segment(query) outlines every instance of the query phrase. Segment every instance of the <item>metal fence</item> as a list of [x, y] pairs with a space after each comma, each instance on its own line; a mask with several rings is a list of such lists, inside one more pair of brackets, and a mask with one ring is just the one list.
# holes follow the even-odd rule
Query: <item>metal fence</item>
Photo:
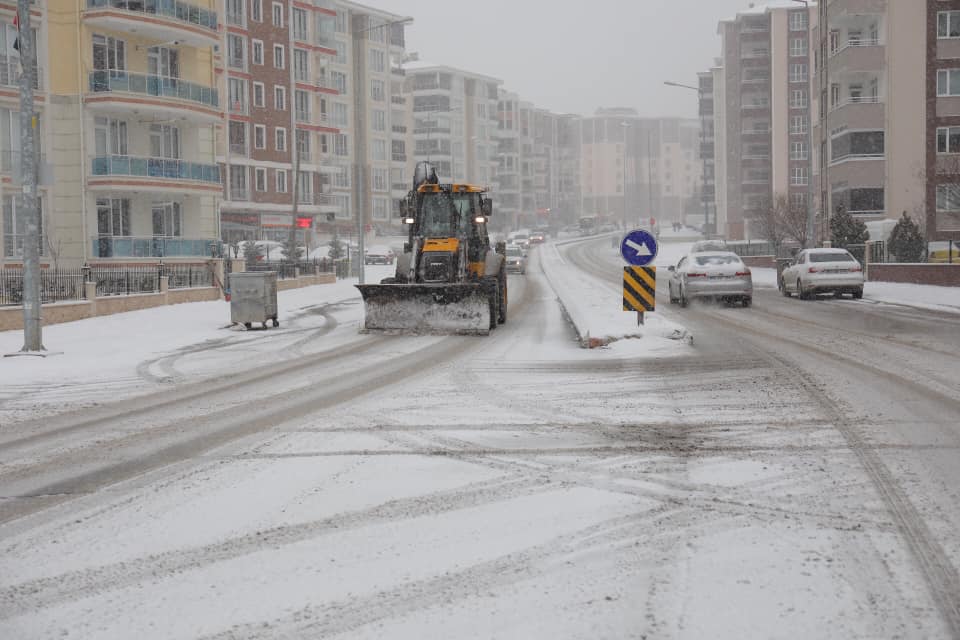
[[180, 265], [168, 264], [163, 266], [163, 275], [168, 276], [168, 289], [177, 289], [199, 287], [210, 287], [214, 286], [213, 272], [210, 267], [203, 265]]
[[[45, 304], [66, 301], [80, 301], [85, 299], [84, 274], [81, 269], [71, 270], [55, 269], [57, 270], [41, 270], [40, 275], [40, 282], [41, 302]], [[0, 269], [0, 306], [21, 305], [23, 300], [23, 269]]]
[[111, 267], [98, 267], [88, 268], [89, 281], [96, 283], [96, 296], [124, 295], [154, 293], [160, 292], [160, 278], [163, 273], [163, 265], [152, 266], [115, 268]]
[[347, 277], [349, 272], [349, 266], [340, 266], [348, 262], [344, 260], [317, 259], [319, 260], [304, 260], [295, 262], [273, 261], [260, 261], [246, 266], [247, 271], [257, 272], [272, 271], [276, 272], [278, 279], [290, 279], [295, 278], [298, 269], [300, 275], [311, 275], [323, 273], [336, 273], [337, 277]]
[[773, 244], [765, 241], [760, 242], [742, 243], [736, 243], [728, 242], [727, 245], [728, 250], [733, 252], [742, 257], [768, 256], [775, 255], [775, 250]]

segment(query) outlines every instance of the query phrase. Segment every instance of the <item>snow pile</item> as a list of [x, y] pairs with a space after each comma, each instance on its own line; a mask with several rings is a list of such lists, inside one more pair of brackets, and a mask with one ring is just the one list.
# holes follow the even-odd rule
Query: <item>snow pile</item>
[[541, 267], [548, 281], [555, 292], [565, 313], [576, 331], [583, 346], [591, 347], [602, 346], [628, 339], [644, 338], [637, 353], [657, 355], [674, 352], [692, 342], [693, 338], [683, 326], [660, 317], [656, 312], [646, 313], [644, 324], [638, 326], [636, 313], [623, 311], [622, 290], [610, 281], [602, 281], [582, 271], [565, 260], [560, 251], [561, 245], [551, 243], [543, 246], [539, 252]]

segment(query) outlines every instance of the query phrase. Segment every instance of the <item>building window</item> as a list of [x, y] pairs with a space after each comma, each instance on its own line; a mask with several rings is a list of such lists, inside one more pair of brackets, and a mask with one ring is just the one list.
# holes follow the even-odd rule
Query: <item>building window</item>
[[960, 69], [942, 69], [937, 71], [937, 93], [938, 97], [955, 96], [960, 96]]
[[233, 69], [246, 70], [245, 39], [239, 35], [233, 34], [227, 34], [227, 50], [228, 66]]
[[244, 13], [244, 0], [225, 0], [227, 24], [230, 24], [240, 26], [245, 26]]
[[286, 136], [287, 130], [283, 127], [275, 127], [275, 151], [286, 151]]
[[297, 89], [295, 92], [295, 117], [298, 122], [310, 123], [310, 94], [306, 91]]
[[336, 217], [339, 219], [350, 219], [353, 217], [350, 208], [350, 196], [343, 194], [335, 194], [334, 198], [336, 210]]
[[369, 70], [376, 72], [384, 72], [386, 67], [386, 59], [385, 52], [381, 50], [371, 48], [369, 51]]
[[284, 46], [279, 44], [275, 44], [273, 48], [274, 54], [274, 67], [278, 69], [285, 69], [285, 50]]
[[171, 125], [166, 125], [152, 124], [150, 127], [150, 143], [151, 157], [174, 159], [180, 158], [180, 143], [179, 128]]
[[277, 110], [282, 111], [286, 110], [286, 88], [282, 86], [277, 85], [274, 89], [275, 89], [274, 101], [274, 108]]
[[372, 188], [376, 191], [389, 191], [388, 173], [388, 169], [382, 168], [372, 168]]
[[347, 104], [334, 102], [332, 105], [332, 125], [338, 127], [347, 129], [349, 120], [348, 117], [348, 108]]
[[255, 149], [262, 150], [266, 149], [266, 125], [255, 124], [254, 127], [254, 136], [255, 134], [254, 145]]
[[374, 139], [372, 142], [372, 159], [375, 161], [387, 161], [387, 148], [386, 141], [382, 139]]
[[251, 20], [258, 22], [262, 22], [262, 0], [251, 0]]
[[307, 14], [305, 10], [300, 8], [292, 8], [292, 23], [293, 39], [301, 41], [307, 41]]
[[804, 90], [795, 90], [797, 89], [791, 91], [790, 108], [798, 108], [802, 109], [807, 107], [807, 92]]
[[342, 9], [337, 9], [336, 14], [335, 24], [335, 28], [336, 32], [341, 33], [348, 33], [348, 21], [347, 12]]
[[936, 129], [937, 139], [937, 153], [944, 154], [955, 154], [960, 153], [960, 127], [940, 127]]
[[263, 83], [259, 82], [253, 82], [253, 94], [254, 106], [263, 108], [265, 105], [265, 88]]
[[807, 82], [808, 78], [807, 71], [807, 64], [803, 63], [795, 63], [789, 65], [789, 82]]
[[286, 193], [288, 189], [287, 184], [287, 170], [277, 169], [275, 175], [276, 188], [276, 192], [281, 193]]
[[371, 124], [373, 131], [382, 132], [386, 130], [386, 116], [385, 111], [376, 109], [371, 112]]
[[345, 42], [338, 40], [336, 40], [333, 47], [336, 52], [334, 56], [334, 62], [338, 64], [346, 64], [347, 62], [346, 50], [347, 46]]
[[796, 57], [802, 57], [807, 55], [807, 41], [803, 38], [792, 38], [790, 42], [790, 55]]
[[311, 131], [297, 129], [295, 133], [296, 150], [301, 160], [305, 162], [310, 162], [311, 158], [310, 156], [311, 146], [310, 141]]
[[347, 79], [346, 74], [336, 71], [332, 71], [330, 76], [333, 87], [335, 89], [341, 94], [345, 94], [347, 91]]
[[247, 113], [247, 107], [246, 80], [235, 78], [228, 78], [228, 93], [231, 113], [243, 115]]
[[373, 218], [379, 220], [387, 220], [389, 216], [390, 206], [390, 201], [385, 198], [373, 198]]
[[255, 170], [255, 190], [258, 192], [266, 192], [267, 190], [266, 181], [267, 183], [267, 172], [266, 168], [258, 167]]
[[806, 142], [790, 142], [790, 159], [795, 161], [808, 160], [808, 152]]
[[102, 236], [131, 236], [130, 217], [130, 200], [123, 198], [98, 198], [96, 201], [98, 225], [98, 234]]
[[346, 168], [334, 172], [332, 178], [332, 183], [334, 187], [343, 188], [348, 188], [351, 186], [350, 173]]
[[348, 156], [348, 143], [346, 134], [334, 134], [334, 154], [338, 156]]
[[260, 40], [252, 40], [252, 63], [256, 65], [264, 65], [264, 55], [263, 42]]
[[383, 102], [385, 99], [385, 84], [382, 80], [372, 79], [370, 87], [370, 96], [371, 100]]
[[960, 211], [960, 184], [940, 184], [936, 186], [936, 206], [938, 211]]
[[795, 210], [806, 210], [807, 208], [806, 201], [807, 203], [806, 193], [791, 193], [790, 196], [790, 206]]
[[802, 135], [807, 133], [807, 118], [804, 116], [791, 116], [790, 135]]
[[231, 165], [229, 168], [230, 192], [230, 199], [236, 201], [238, 200], [243, 201], [250, 199], [247, 190], [248, 167], [243, 165]]
[[940, 11], [937, 15], [937, 26], [938, 30], [937, 37], [941, 39], [952, 38], [960, 38], [960, 11]]
[[792, 31], [803, 31], [807, 29], [808, 21], [807, 11], [805, 9], [801, 11], [792, 11], [789, 15], [789, 29]]
[[805, 186], [808, 184], [807, 167], [794, 167], [791, 171], [791, 186]]
[[296, 81], [307, 83], [309, 80], [309, 61], [308, 51], [301, 49], [294, 49], [293, 52], [294, 77]]
[[182, 219], [181, 204], [178, 202], [154, 202], [151, 207], [152, 213], [153, 236], [176, 237], [182, 237]]
[[883, 157], [885, 152], [885, 135], [883, 130], [878, 131], [848, 131], [834, 137], [830, 140], [831, 160], [835, 162], [848, 157], [859, 157], [863, 158], [876, 157]]
[[272, 22], [274, 26], [283, 28], [284, 23], [283, 17], [284, 11], [282, 3], [274, 2], [272, 5]]

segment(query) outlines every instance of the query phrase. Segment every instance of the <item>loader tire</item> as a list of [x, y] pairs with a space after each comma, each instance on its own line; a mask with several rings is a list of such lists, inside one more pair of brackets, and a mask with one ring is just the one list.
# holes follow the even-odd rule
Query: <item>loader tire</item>
[[502, 270], [499, 279], [499, 283], [500, 291], [498, 312], [497, 319], [499, 324], [506, 324], [507, 316], [508, 295], [507, 290], [507, 279], [505, 271]]
[[490, 320], [489, 323], [489, 329], [492, 330], [496, 328], [498, 324], [500, 291], [499, 282], [496, 277], [491, 276], [484, 279], [484, 284], [488, 299]]
[[388, 278], [383, 278], [380, 283], [381, 284], [397, 284], [397, 278], [393, 277], [386, 277]]

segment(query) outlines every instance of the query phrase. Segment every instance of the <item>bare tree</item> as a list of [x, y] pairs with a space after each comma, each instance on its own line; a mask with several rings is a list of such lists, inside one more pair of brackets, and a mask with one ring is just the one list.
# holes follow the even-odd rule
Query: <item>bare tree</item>
[[789, 203], [785, 195], [777, 194], [772, 201], [768, 201], [760, 208], [759, 212], [753, 219], [756, 226], [760, 232], [773, 246], [776, 255], [780, 254], [781, 247], [788, 236], [786, 222], [787, 211], [789, 207]]
[[807, 224], [808, 212], [806, 206], [789, 203], [784, 197], [784, 210], [783, 221], [786, 237], [795, 241], [802, 247], [807, 248], [809, 240], [807, 233]]

